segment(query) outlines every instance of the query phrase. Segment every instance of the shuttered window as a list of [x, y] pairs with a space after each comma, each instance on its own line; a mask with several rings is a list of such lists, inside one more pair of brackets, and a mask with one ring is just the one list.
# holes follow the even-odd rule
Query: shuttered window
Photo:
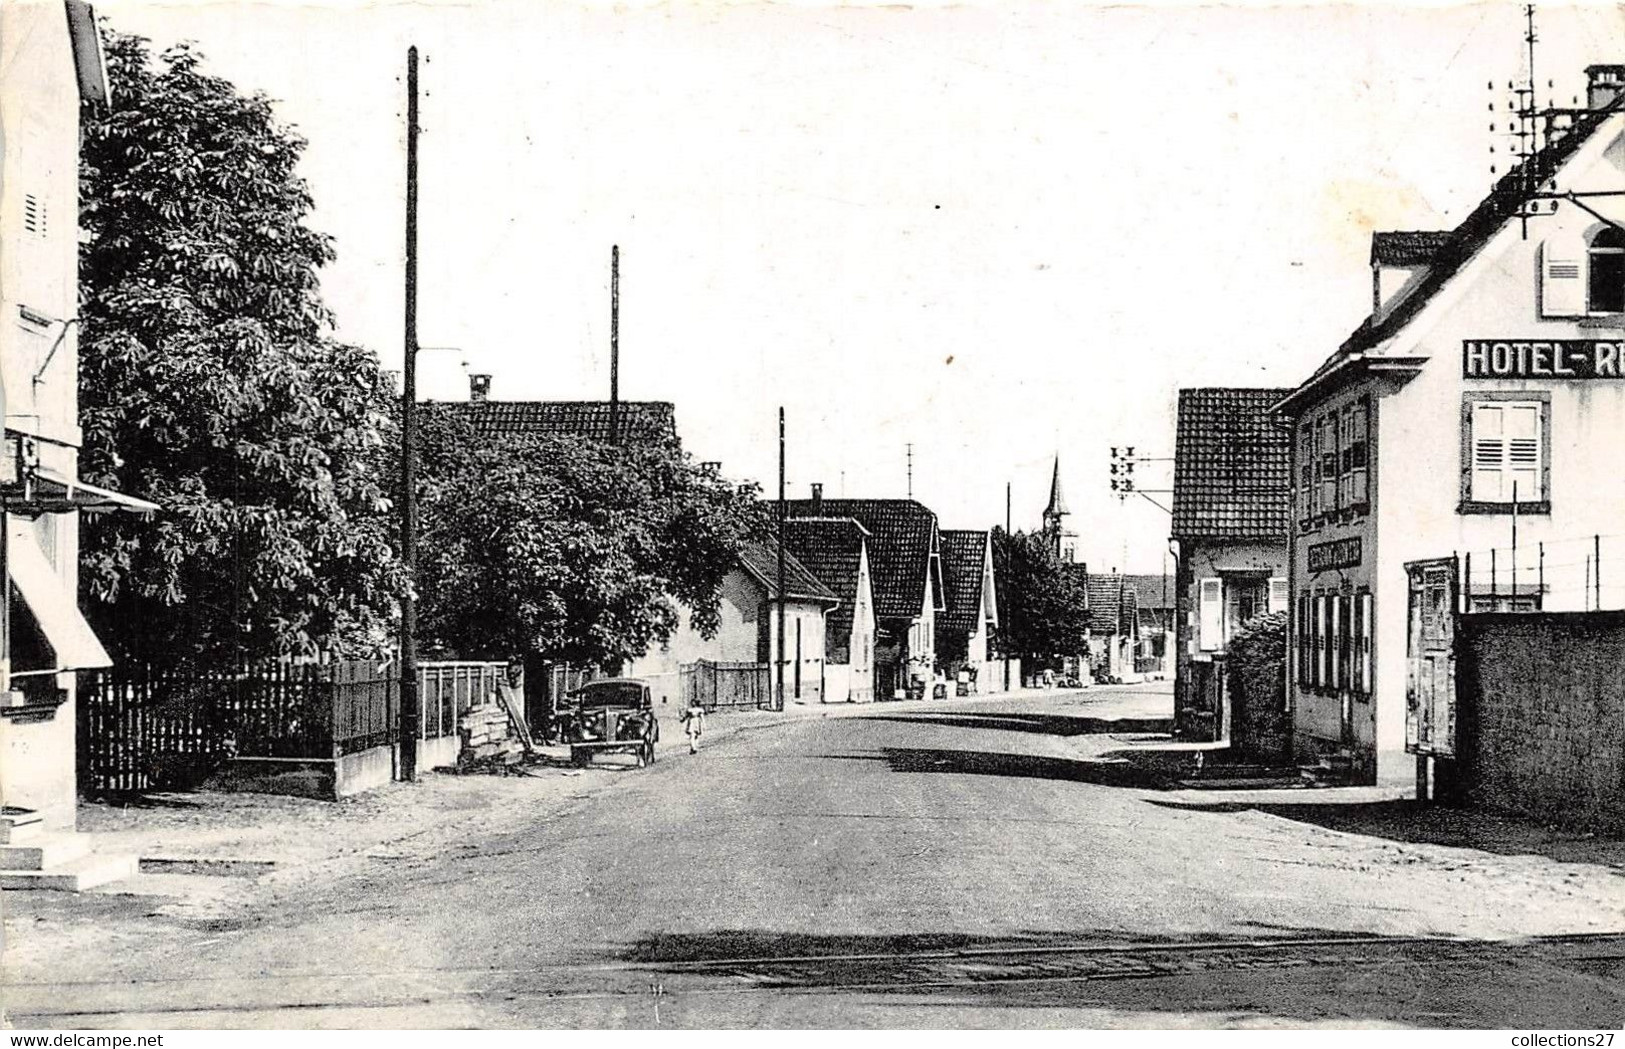
[[1297, 666], [1296, 679], [1300, 686], [1308, 686], [1312, 681], [1311, 667], [1312, 663], [1311, 654], [1310, 597], [1306, 592], [1298, 596], [1294, 627]]
[[1223, 583], [1220, 578], [1210, 577], [1199, 581], [1199, 647], [1205, 651], [1218, 651], [1223, 649]]
[[1316, 460], [1314, 436], [1315, 432], [1313, 425], [1306, 423], [1299, 428], [1298, 445], [1298, 479], [1297, 504], [1300, 523], [1307, 526], [1315, 512], [1315, 480]]
[[1575, 236], [1556, 234], [1541, 246], [1541, 286], [1540, 293], [1541, 315], [1549, 317], [1583, 316], [1587, 309], [1587, 288], [1582, 273], [1586, 253], [1584, 242]]
[[1268, 600], [1267, 609], [1269, 613], [1286, 612], [1289, 607], [1289, 600], [1288, 581], [1281, 577], [1275, 577], [1268, 580]]
[[1476, 403], [1472, 406], [1469, 451], [1471, 457], [1469, 498], [1475, 502], [1492, 503], [1512, 503], [1515, 494], [1520, 502], [1536, 502], [1546, 500], [1543, 484], [1542, 416], [1544, 405], [1540, 402], [1497, 401]]
[[1356, 595], [1355, 661], [1356, 665], [1354, 689], [1358, 694], [1368, 696], [1373, 690], [1372, 668], [1373, 634], [1374, 619], [1373, 596], [1368, 590]]
[[1319, 425], [1320, 473], [1319, 513], [1331, 512], [1337, 508], [1337, 484], [1339, 468], [1338, 417], [1333, 411], [1321, 417]]
[[1315, 646], [1315, 685], [1322, 688], [1327, 687], [1330, 680], [1330, 663], [1329, 596], [1323, 594], [1314, 596]]

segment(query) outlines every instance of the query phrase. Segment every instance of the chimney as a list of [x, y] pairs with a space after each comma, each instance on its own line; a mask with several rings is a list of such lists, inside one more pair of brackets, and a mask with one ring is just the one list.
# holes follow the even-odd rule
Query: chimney
[[491, 374], [484, 374], [470, 373], [469, 378], [469, 402], [474, 403], [482, 403], [488, 401], [492, 378]]
[[811, 485], [811, 510], [813, 516], [821, 516], [823, 505], [823, 483], [815, 483]]
[[1599, 110], [1605, 108], [1614, 102], [1625, 89], [1625, 65], [1610, 64], [1589, 66], [1586, 70], [1588, 84], [1587, 107], [1592, 110]]

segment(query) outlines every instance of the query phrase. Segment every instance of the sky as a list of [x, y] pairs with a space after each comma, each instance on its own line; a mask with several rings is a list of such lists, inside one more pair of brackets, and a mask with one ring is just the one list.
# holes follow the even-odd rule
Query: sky
[[[419, 339], [421, 389], [440, 400], [466, 397], [468, 371], [492, 374], [494, 400], [608, 397], [610, 246], [621, 248], [621, 396], [673, 402], [686, 449], [771, 492], [777, 484], [777, 409], [786, 410], [790, 496], [818, 481], [830, 496], [899, 497], [911, 490], [949, 529], [1003, 525], [1008, 484], [1015, 529], [1037, 527], [1057, 454], [1082, 558], [1095, 570], [1162, 571], [1167, 543], [1169, 464], [1147, 461], [1135, 473], [1149, 496], [1119, 501], [1107, 487], [1113, 445], [1156, 460], [1173, 455], [1175, 403], [1180, 386], [1296, 386], [1361, 320], [1370, 307], [1369, 240], [1374, 229], [1449, 229], [1473, 208], [1504, 164], [1505, 134], [1492, 134], [1490, 112], [1527, 73], [1521, 7], [1514, 5], [1119, 6], [1014, 0], [996, 5], [656, 4], [563, 2], [226, 4], [104, 0], [97, 8], [117, 28], [166, 44], [195, 40], [211, 72], [277, 100], [276, 113], [310, 142], [300, 167], [318, 204], [310, 224], [334, 236], [338, 257], [322, 282], [343, 339], [373, 348], [390, 368], [402, 360], [406, 47], [421, 50]], [[1613, 4], [1538, 9], [1537, 81], [1560, 105], [1583, 93], [1586, 64], [1625, 61], [1625, 14]]]

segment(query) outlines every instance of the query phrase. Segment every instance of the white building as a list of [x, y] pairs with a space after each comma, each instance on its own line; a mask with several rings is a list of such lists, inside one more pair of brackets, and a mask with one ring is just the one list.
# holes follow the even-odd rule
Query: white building
[[[1618, 608], [1625, 593], [1625, 540], [1603, 538], [1625, 531], [1625, 477], [1616, 464], [1625, 421], [1625, 174], [1625, 116], [1619, 97], [1625, 66], [1591, 67], [1588, 111], [1544, 120], [1541, 148], [1452, 231], [1377, 235], [1373, 249], [1373, 313], [1312, 376], [1276, 406], [1292, 431], [1290, 703], [1297, 756], [1344, 766], [1360, 781], [1408, 779], [1417, 766], [1407, 751], [1407, 677], [1434, 674], [1433, 665], [1407, 661], [1408, 562], [1472, 554], [1472, 579], [1460, 582], [1462, 603], [1508, 610]], [[1599, 551], [1605, 576], [1600, 586], [1595, 575]]]

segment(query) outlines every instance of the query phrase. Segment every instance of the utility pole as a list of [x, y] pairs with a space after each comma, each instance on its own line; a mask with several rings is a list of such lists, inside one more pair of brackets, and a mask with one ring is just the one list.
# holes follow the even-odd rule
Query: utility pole
[[1007, 480], [1006, 503], [1006, 514], [1005, 529], [1006, 535], [1010, 535], [1012, 520], [1012, 483]]
[[611, 279], [611, 333], [609, 431], [609, 440], [612, 445], [618, 444], [619, 436], [619, 405], [618, 382], [619, 357], [618, 346], [619, 288], [618, 245], [613, 245], [612, 250]]
[[399, 747], [401, 781], [415, 781], [420, 714], [416, 644], [416, 414], [415, 410], [417, 339], [416, 320], [417, 308], [418, 52], [414, 45], [407, 52], [407, 81], [408, 87], [405, 240], [405, 293], [403, 381], [401, 442], [402, 446], [400, 520], [404, 590], [401, 598]]
[[774, 710], [784, 710], [785, 691], [786, 599], [786, 573], [785, 540], [787, 509], [786, 502], [786, 436], [784, 407], [779, 407], [779, 465], [777, 519], [777, 598], [778, 610], [776, 634], [777, 655], [776, 666], [776, 684]]

